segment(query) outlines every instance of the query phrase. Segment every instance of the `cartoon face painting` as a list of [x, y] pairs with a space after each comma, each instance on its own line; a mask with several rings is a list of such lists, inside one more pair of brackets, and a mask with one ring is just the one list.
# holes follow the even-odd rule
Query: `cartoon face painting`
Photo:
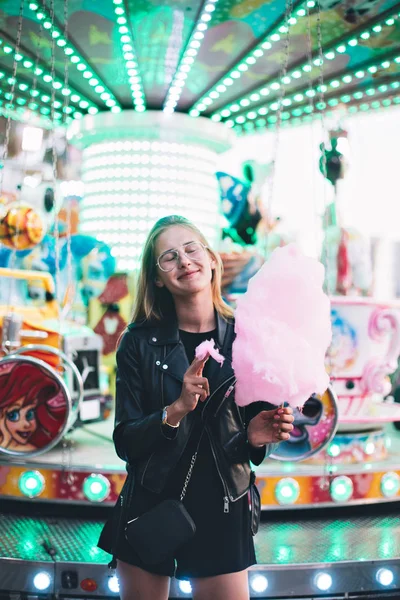
[[67, 403], [56, 377], [40, 366], [29, 362], [16, 360], [9, 363], [0, 372], [0, 449], [25, 453], [31, 452], [45, 447], [55, 439], [65, 423], [67, 408]]

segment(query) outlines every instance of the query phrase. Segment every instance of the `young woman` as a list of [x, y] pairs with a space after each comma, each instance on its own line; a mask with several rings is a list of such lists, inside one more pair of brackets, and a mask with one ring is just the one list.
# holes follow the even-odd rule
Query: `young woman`
[[[223, 401], [233, 375], [231, 360], [234, 335], [233, 310], [222, 300], [220, 288], [222, 266], [220, 258], [208, 245], [204, 237], [194, 225], [182, 217], [172, 216], [159, 220], [150, 232], [144, 248], [136, 304], [132, 322], [123, 336], [117, 352], [117, 390], [114, 440], [117, 453], [127, 464], [128, 476], [134, 484], [125, 520], [137, 517], [167, 498], [179, 498], [204, 417], [207, 421], [184, 504], [196, 525], [195, 536], [176, 552], [176, 556], [157, 565], [144, 565], [124, 538], [124, 528], [117, 525], [121, 509], [117, 502], [114, 517], [105, 525], [98, 545], [116, 557], [122, 600], [167, 600], [170, 579], [175, 573], [178, 578], [191, 579], [194, 600], [245, 600], [249, 598], [247, 568], [256, 562], [251, 529], [254, 518], [249, 511], [248, 493], [251, 483], [250, 461], [259, 465], [274, 444], [289, 438], [293, 419], [290, 408], [265, 410], [272, 407], [261, 403], [240, 410], [234, 402], [233, 394]], [[221, 368], [215, 360], [202, 361], [195, 359], [195, 348], [203, 341], [213, 338], [225, 360]], [[218, 389], [208, 404], [207, 398]]]

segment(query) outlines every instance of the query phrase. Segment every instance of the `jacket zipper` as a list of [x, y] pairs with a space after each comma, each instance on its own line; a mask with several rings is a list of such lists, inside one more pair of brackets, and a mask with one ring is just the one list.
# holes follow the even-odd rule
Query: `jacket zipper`
[[216, 455], [211, 437], [209, 432], [207, 428], [206, 429], [213, 455], [215, 464], [224, 490], [225, 495], [223, 499], [224, 507], [224, 513], [229, 513], [229, 502], [233, 503], [239, 500], [249, 492], [247, 490], [237, 498], [234, 499], [229, 493], [227, 486], [219, 467]]
[[[162, 370], [161, 372], [161, 408], [163, 411], [164, 407], [164, 395], [163, 382], [164, 374]], [[149, 458], [144, 469], [141, 480], [141, 485], [143, 485], [144, 481], [144, 477], [147, 470], [148, 465], [154, 453], [152, 453]], [[165, 348], [164, 346], [163, 355], [163, 361], [165, 358]]]

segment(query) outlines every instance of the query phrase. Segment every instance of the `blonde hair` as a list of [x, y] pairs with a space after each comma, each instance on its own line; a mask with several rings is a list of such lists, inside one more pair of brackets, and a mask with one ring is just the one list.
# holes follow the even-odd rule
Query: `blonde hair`
[[165, 287], [159, 288], [155, 283], [157, 272], [155, 249], [157, 238], [170, 227], [178, 225], [187, 228], [196, 234], [216, 263], [211, 282], [213, 304], [219, 315], [227, 319], [233, 317], [233, 309], [222, 300], [221, 289], [221, 282], [223, 267], [220, 256], [208, 246], [207, 240], [197, 227], [184, 217], [173, 215], [158, 220], [154, 225], [149, 233], [143, 250], [133, 313], [132, 322], [147, 320], [161, 320], [167, 316], [174, 313], [174, 304], [172, 295]]

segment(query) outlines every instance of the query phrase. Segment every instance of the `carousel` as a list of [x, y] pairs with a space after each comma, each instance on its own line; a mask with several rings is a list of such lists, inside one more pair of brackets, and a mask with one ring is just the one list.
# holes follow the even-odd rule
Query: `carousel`
[[[400, 119], [400, 3], [389, 0], [190, 0], [121, 0], [90, 2], [62, 0], [5, 0], [0, 12], [0, 341], [0, 598], [118, 598], [118, 578], [107, 566], [111, 557], [97, 547], [99, 532], [124, 483], [126, 472], [112, 445], [116, 340], [129, 322], [141, 250], [149, 228], [160, 217], [177, 212], [193, 220], [220, 252], [224, 265], [223, 295], [233, 306], [274, 250], [292, 241], [279, 214], [275, 185], [281, 136], [316, 123], [320, 183], [325, 189], [314, 217], [318, 224], [315, 255], [325, 265], [325, 290], [331, 301], [332, 342], [325, 358], [331, 384], [323, 395], [313, 394], [295, 416], [295, 432], [255, 471], [264, 515], [255, 540], [258, 564], [249, 570], [251, 598], [395, 598], [400, 585], [400, 415], [398, 369], [400, 350], [400, 302], [374, 295], [375, 270], [374, 247], [364, 234], [343, 224], [339, 210], [340, 182], [346, 178], [346, 120], [361, 113], [389, 113]], [[243, 160], [240, 173], [225, 168], [221, 156], [260, 133], [273, 139], [271, 159]], [[191, 598], [191, 582], [172, 580], [170, 598]]]

